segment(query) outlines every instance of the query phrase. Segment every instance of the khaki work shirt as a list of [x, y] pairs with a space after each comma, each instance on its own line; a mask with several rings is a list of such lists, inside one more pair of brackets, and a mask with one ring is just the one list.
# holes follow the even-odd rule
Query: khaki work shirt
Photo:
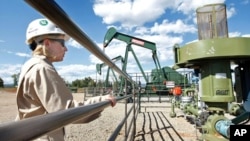
[[[106, 96], [101, 96], [95, 97], [84, 102], [76, 102], [73, 98], [72, 94], [66, 85], [64, 81], [59, 75], [52, 64], [44, 56], [34, 55], [31, 59], [26, 62], [22, 68], [21, 73], [19, 79], [19, 83], [16, 96], [17, 98], [18, 114], [16, 120], [20, 120], [31, 117], [45, 114], [67, 109], [71, 107], [77, 107], [77, 106], [89, 104], [101, 101], [106, 100]], [[45, 140], [56, 141], [64, 141], [64, 128], [57, 130], [47, 134], [46, 136], [41, 138]], [[93, 120], [90, 115], [89, 119], [85, 119], [81, 121], [76, 121], [78, 122], [85, 123]], [[98, 115], [94, 115], [92, 118], [98, 118], [100, 113]]]

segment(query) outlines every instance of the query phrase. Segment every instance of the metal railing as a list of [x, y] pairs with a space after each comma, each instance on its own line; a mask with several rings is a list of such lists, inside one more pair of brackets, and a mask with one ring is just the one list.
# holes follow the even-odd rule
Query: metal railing
[[[30, 140], [35, 139], [45, 134], [72, 123], [78, 120], [93, 114], [100, 111], [109, 106], [110, 106], [110, 102], [108, 101], [103, 101], [95, 104], [91, 104], [74, 108], [63, 110], [56, 112], [29, 118], [22, 120], [14, 122], [10, 122], [4, 123], [0, 125], [0, 140], [3, 141], [13, 141]], [[135, 122], [136, 116], [137, 118], [136, 111], [138, 114], [138, 106], [135, 107], [135, 100], [133, 104], [133, 105], [129, 111], [128, 113], [127, 110], [127, 103], [125, 103], [125, 116], [121, 122], [110, 137], [109, 141], [114, 141], [122, 128], [125, 123], [127, 123], [127, 117], [132, 113], [130, 112], [134, 110], [132, 118], [133, 120], [130, 121], [130, 125], [128, 129], [125, 125], [125, 139], [126, 141], [128, 136], [129, 138], [129, 133], [130, 133], [130, 139], [134, 137], [135, 129]], [[129, 95], [121, 97], [115, 99], [118, 101], [129, 98], [133, 95]], [[134, 123], [134, 129], [132, 133], [128, 132], [130, 131], [132, 123]]]

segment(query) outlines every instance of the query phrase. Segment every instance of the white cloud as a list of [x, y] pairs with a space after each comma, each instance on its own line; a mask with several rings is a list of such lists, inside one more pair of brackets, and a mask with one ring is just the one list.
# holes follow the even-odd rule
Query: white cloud
[[[204, 0], [200, 1], [194, 0], [174, 0], [176, 1], [168, 0], [147, 0], [147, 3], [143, 0], [136, 0], [132, 1], [128, 0], [95, 0], [93, 7], [95, 14], [103, 19], [103, 23], [110, 25], [118, 24], [125, 28], [131, 29], [133, 27], [143, 26], [144, 24], [156, 21], [156, 20], [165, 15], [166, 10], [170, 10], [174, 13], [179, 12], [185, 15], [187, 19], [194, 19], [191, 17], [195, 17], [195, 12], [198, 7], [209, 4], [220, 3], [224, 3], [226, 0]], [[230, 18], [235, 13], [235, 9], [232, 5], [228, 10], [228, 17]]]
[[[116, 57], [120, 55], [123, 56], [124, 56], [126, 44], [124, 42], [120, 42], [116, 40], [112, 40], [112, 42], [107, 46], [109, 47], [104, 48], [102, 47], [102, 43], [97, 43], [97, 46], [102, 50], [105, 55], [107, 55], [107, 57], [111, 59]], [[100, 59], [95, 56], [96, 55], [91, 54], [89, 58], [91, 63], [97, 64], [98, 63], [103, 63]]]
[[229, 35], [229, 37], [237, 37], [241, 36], [241, 33], [239, 32], [230, 32]]
[[7, 53], [10, 54], [15, 54], [16, 56], [23, 57], [31, 57], [31, 54], [24, 53], [20, 52], [15, 52], [7, 50], [2, 50], [2, 51]]
[[242, 37], [250, 37], [250, 34], [244, 34], [246, 35], [242, 35]]
[[31, 55], [26, 53], [16, 52], [18, 53], [14, 53], [18, 56], [23, 57], [31, 57]]
[[[132, 1], [128, 0], [96, 0], [94, 4], [93, 9], [96, 15], [102, 17], [105, 24], [110, 24], [119, 23], [123, 26], [139, 26], [144, 24], [148, 22], [152, 22], [164, 14], [167, 9], [169, 9], [173, 11], [178, 11], [186, 15], [190, 15], [191, 14], [199, 7], [207, 4], [218, 3], [223, 3], [226, 1], [224, 0], [205, 0], [201, 1], [193, 0], [174, 0], [176, 1], [168, 0], [147, 0], [147, 2], [144, 1], [146, 0], [136, 0]], [[111, 10], [106, 10], [108, 9], [113, 9]]]
[[188, 15], [191, 13], [193, 13], [197, 8], [202, 6], [204, 5], [218, 3], [223, 3], [226, 1], [224, 0], [182, 0], [178, 1], [180, 2], [177, 9], [185, 14]]
[[242, 33], [238, 32], [230, 32], [229, 35], [229, 37], [250, 37], [250, 34], [246, 34], [242, 35]]
[[177, 43], [179, 44], [183, 42], [183, 40], [181, 36], [171, 36], [159, 34], [155, 35], [149, 35], [143, 36], [145, 39], [156, 43], [157, 55], [159, 60], [163, 63], [169, 60], [172, 60], [173, 58], [173, 53], [172, 49], [173, 45]]
[[231, 8], [227, 9], [227, 18], [231, 18], [232, 16], [236, 14], [236, 11], [234, 7], [229, 7]]
[[96, 72], [96, 68], [95, 65], [87, 65], [75, 64], [71, 64], [71, 65], [55, 66], [60, 76], [66, 80], [70, 82], [77, 79], [82, 79], [86, 77], [88, 77], [93, 74], [96, 74], [93, 72]]
[[155, 23], [153, 27], [151, 28], [151, 32], [154, 33], [161, 34], [176, 33], [180, 34], [189, 32], [190, 33], [195, 33], [197, 31], [194, 25], [189, 25], [185, 24], [182, 20], [178, 19], [177, 21], [169, 23], [168, 20], [164, 20], [163, 19], [162, 24]]
[[12, 75], [20, 73], [21, 65], [22, 64], [1, 64], [0, 67], [0, 76], [3, 80], [5, 85], [6, 84], [13, 84], [13, 82], [14, 82], [12, 77], [11, 77]]
[[[156, 0], [147, 0], [147, 3], [143, 0], [136, 0], [132, 1], [128, 0], [119, 0], [121, 1], [113, 0], [96, 0], [94, 5], [93, 8], [96, 15], [102, 17], [103, 19], [103, 23], [108, 24], [113, 24], [117, 22], [121, 24], [126, 27], [127, 26], [131, 27], [136, 26], [142, 25], [145, 23], [154, 21], [158, 18], [163, 14], [165, 13], [166, 8], [171, 7], [175, 4], [171, 1], [161, 0], [154, 1]], [[109, 10], [106, 9], [111, 9]]]
[[82, 48], [81, 44], [80, 44], [76, 41], [71, 38], [70, 39], [67, 43], [66, 46], [69, 45], [76, 48]]

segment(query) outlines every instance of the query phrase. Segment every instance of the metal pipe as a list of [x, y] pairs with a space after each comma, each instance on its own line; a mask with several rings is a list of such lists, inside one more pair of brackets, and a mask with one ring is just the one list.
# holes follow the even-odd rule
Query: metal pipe
[[216, 131], [220, 133], [222, 135], [228, 139], [230, 139], [230, 125], [234, 125], [233, 124], [230, 120], [220, 120], [216, 122], [215, 127]]
[[250, 112], [245, 112], [236, 117], [231, 120], [233, 124], [240, 124], [244, 121], [248, 120], [250, 117]]
[[[3, 141], [13, 141], [30, 140], [35, 139], [49, 132], [53, 131], [57, 129], [65, 126], [78, 120], [86, 118], [88, 116], [98, 112], [111, 105], [109, 101], [103, 101], [95, 104], [91, 104], [74, 108], [63, 110], [45, 115], [37, 116], [18, 121], [14, 122], [0, 124], [0, 140]], [[117, 98], [115, 99], [118, 101], [129, 98], [129, 96], [126, 96]]]
[[[126, 111], [126, 115], [117, 127], [113, 133], [109, 138], [108, 141], [114, 141], [117, 137], [119, 134], [121, 130], [125, 123], [126, 126], [127, 118], [128, 120], [128, 115], [130, 115], [131, 111], [132, 113], [133, 107], [131, 107], [127, 113]], [[127, 128], [125, 127], [125, 132], [127, 132]], [[127, 134], [126, 133], [125, 138], [127, 138]]]
[[248, 112], [250, 112], [250, 93], [249, 91], [246, 95], [246, 99], [244, 101], [243, 105], [244, 109]]
[[134, 82], [133, 81], [129, 76], [129, 75], [124, 72], [112, 62], [112, 61], [89, 37], [75, 24], [60, 6], [53, 0], [25, 0], [28, 4], [34, 8], [50, 20], [58, 26], [66, 33], [71, 37], [74, 39], [93, 54], [108, 65], [109, 67], [113, 69], [122, 76], [129, 80], [130, 82]]

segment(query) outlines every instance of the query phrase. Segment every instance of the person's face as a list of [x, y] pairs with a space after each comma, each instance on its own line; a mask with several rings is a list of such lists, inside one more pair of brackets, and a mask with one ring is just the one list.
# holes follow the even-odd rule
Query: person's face
[[64, 55], [67, 50], [66, 46], [65, 46], [63, 37], [63, 36], [56, 39], [48, 39], [48, 38], [44, 40], [44, 43], [49, 54], [50, 57], [51, 55], [51, 57], [50, 61], [53, 62], [58, 62], [63, 60], [64, 56]]

